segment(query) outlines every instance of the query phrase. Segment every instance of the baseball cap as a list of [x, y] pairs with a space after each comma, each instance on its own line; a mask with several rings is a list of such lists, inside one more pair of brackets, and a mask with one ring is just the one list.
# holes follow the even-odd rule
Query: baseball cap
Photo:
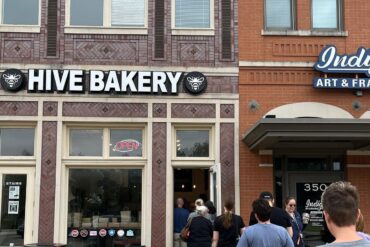
[[273, 199], [273, 195], [269, 192], [261, 192], [260, 197], [260, 199], [271, 200]]

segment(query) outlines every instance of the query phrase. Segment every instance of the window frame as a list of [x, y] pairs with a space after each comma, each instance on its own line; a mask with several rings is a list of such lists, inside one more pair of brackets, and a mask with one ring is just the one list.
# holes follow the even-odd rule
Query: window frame
[[171, 0], [171, 7], [172, 5], [171, 12], [171, 23], [172, 35], [189, 35], [193, 36], [195, 35], [210, 36], [214, 36], [215, 34], [214, 25], [215, 27], [214, 12], [215, 4], [215, 0], [209, 0], [210, 2], [210, 27], [208, 28], [192, 28], [180, 27], [176, 27], [176, 0]]
[[[195, 161], [210, 161], [212, 165], [213, 164], [215, 159], [215, 130], [213, 125], [173, 125], [172, 130], [172, 143], [171, 141], [172, 147], [171, 146], [172, 153], [172, 160], [176, 162], [177, 161], [182, 161], [186, 162], [188, 161], [192, 162]], [[179, 130], [187, 130], [191, 131], [204, 130], [208, 131], [209, 135], [209, 156], [207, 157], [178, 157], [177, 154], [177, 144], [176, 139], [177, 141], [177, 131]]]
[[[147, 129], [146, 125], [142, 124], [132, 125], [116, 125], [118, 124], [112, 125], [98, 125], [68, 124], [64, 126], [65, 133], [64, 138], [65, 142], [64, 144], [63, 159], [84, 160], [89, 159], [89, 160], [93, 159], [100, 160], [143, 160], [147, 159]], [[70, 156], [70, 130], [72, 129], [91, 130], [102, 129], [102, 156]], [[110, 156], [110, 145], [109, 147], [110, 139], [110, 130], [118, 130], [123, 129], [142, 130], [142, 156]]]
[[310, 1], [311, 7], [310, 5], [311, 13], [311, 30], [316, 31], [340, 31], [344, 30], [344, 23], [343, 8], [344, 10], [343, 1], [341, 0], [336, 0], [336, 6], [337, 18], [336, 22], [337, 24], [337, 28], [315, 28], [313, 25], [313, 0]]
[[264, 8], [263, 12], [264, 20], [264, 30], [269, 31], [283, 31], [292, 30], [296, 30], [296, 15], [297, 11], [296, 10], [296, 0], [288, 0], [290, 1], [291, 11], [291, 26], [286, 28], [274, 27], [269, 27], [267, 26], [267, 22], [266, 5], [268, 4], [265, 2], [269, 0], [264, 0], [264, 4], [263, 8]]
[[144, 26], [111, 26], [111, 6], [112, 0], [103, 0], [103, 26], [84, 26], [72, 25], [70, 24], [71, 10], [71, 0], [66, 0], [65, 7], [65, 24], [64, 33], [72, 33], [79, 34], [77, 33], [94, 34], [148, 34], [148, 0], [144, 0]]
[[3, 11], [4, 1], [6, 0], [0, 0], [0, 7], [1, 5], [0, 14], [0, 32], [22, 32], [35, 33], [39, 33], [41, 29], [41, 24], [40, 26], [41, 20], [41, 0], [38, 0], [38, 23], [37, 25], [17, 24], [3, 24]]

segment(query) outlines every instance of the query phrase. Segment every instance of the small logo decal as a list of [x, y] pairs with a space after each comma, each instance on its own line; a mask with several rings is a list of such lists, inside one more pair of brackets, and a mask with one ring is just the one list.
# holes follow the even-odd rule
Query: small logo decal
[[117, 236], [119, 237], [123, 237], [125, 232], [123, 232], [125, 231], [121, 229], [117, 231]]
[[95, 230], [90, 230], [90, 231], [89, 235], [92, 236], [97, 236], [98, 234], [99, 233]]
[[73, 229], [71, 232], [71, 236], [75, 238], [78, 237], [79, 233], [79, 232], [77, 229]]
[[99, 236], [104, 237], [107, 235], [107, 231], [105, 229], [101, 229], [99, 232]]
[[113, 229], [109, 229], [108, 232], [109, 236], [113, 237], [114, 236], [116, 231]]
[[206, 89], [207, 85], [207, 80], [205, 76], [202, 73], [198, 72], [189, 72], [184, 78], [184, 82], [183, 80], [184, 86], [187, 90], [189, 92], [192, 94], [199, 94], [203, 92]]
[[134, 237], [134, 231], [132, 230], [127, 230], [126, 236], [129, 237]]
[[84, 238], [88, 236], [88, 230], [84, 229], [80, 231], [80, 236]]
[[23, 87], [24, 79], [25, 78], [23, 74], [20, 70], [16, 69], [8, 69], [3, 72], [0, 78], [0, 82], [3, 89], [7, 91], [11, 91], [15, 92], [20, 90]]

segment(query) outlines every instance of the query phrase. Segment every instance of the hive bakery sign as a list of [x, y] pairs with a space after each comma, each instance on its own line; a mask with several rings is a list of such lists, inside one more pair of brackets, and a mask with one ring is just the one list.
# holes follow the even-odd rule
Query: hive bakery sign
[[188, 93], [193, 94], [199, 94], [205, 92], [207, 85], [207, 79], [201, 72], [192, 72], [186, 73], [182, 72], [142, 71], [108, 71], [92, 70], [88, 72], [81, 70], [54, 70], [32, 69], [28, 70], [28, 77], [17, 69], [7, 69], [1, 74], [0, 81], [2, 88], [6, 91], [15, 92], [26, 89], [30, 93], [50, 93], [54, 92], [63, 93], [67, 92], [76, 93], [96, 93], [139, 94], [148, 94], [175, 95], [179, 93], [179, 88], [181, 84]]
[[[366, 89], [370, 89], [370, 49], [362, 48], [364, 47], [359, 48], [355, 54], [338, 54], [336, 47], [332, 45], [328, 45], [322, 50], [317, 61], [314, 66], [315, 69], [322, 72], [332, 74], [347, 74], [342, 77], [317, 77], [313, 79], [313, 88], [333, 88], [354, 89], [359, 90]], [[365, 76], [357, 76], [365, 74]]]

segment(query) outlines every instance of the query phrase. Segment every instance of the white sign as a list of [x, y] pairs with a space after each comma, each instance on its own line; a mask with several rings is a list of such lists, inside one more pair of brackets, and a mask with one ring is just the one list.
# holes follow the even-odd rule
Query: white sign
[[19, 208], [19, 201], [9, 201], [8, 206], [8, 214], [18, 214]]
[[9, 186], [9, 199], [19, 199], [20, 190], [20, 186]]

